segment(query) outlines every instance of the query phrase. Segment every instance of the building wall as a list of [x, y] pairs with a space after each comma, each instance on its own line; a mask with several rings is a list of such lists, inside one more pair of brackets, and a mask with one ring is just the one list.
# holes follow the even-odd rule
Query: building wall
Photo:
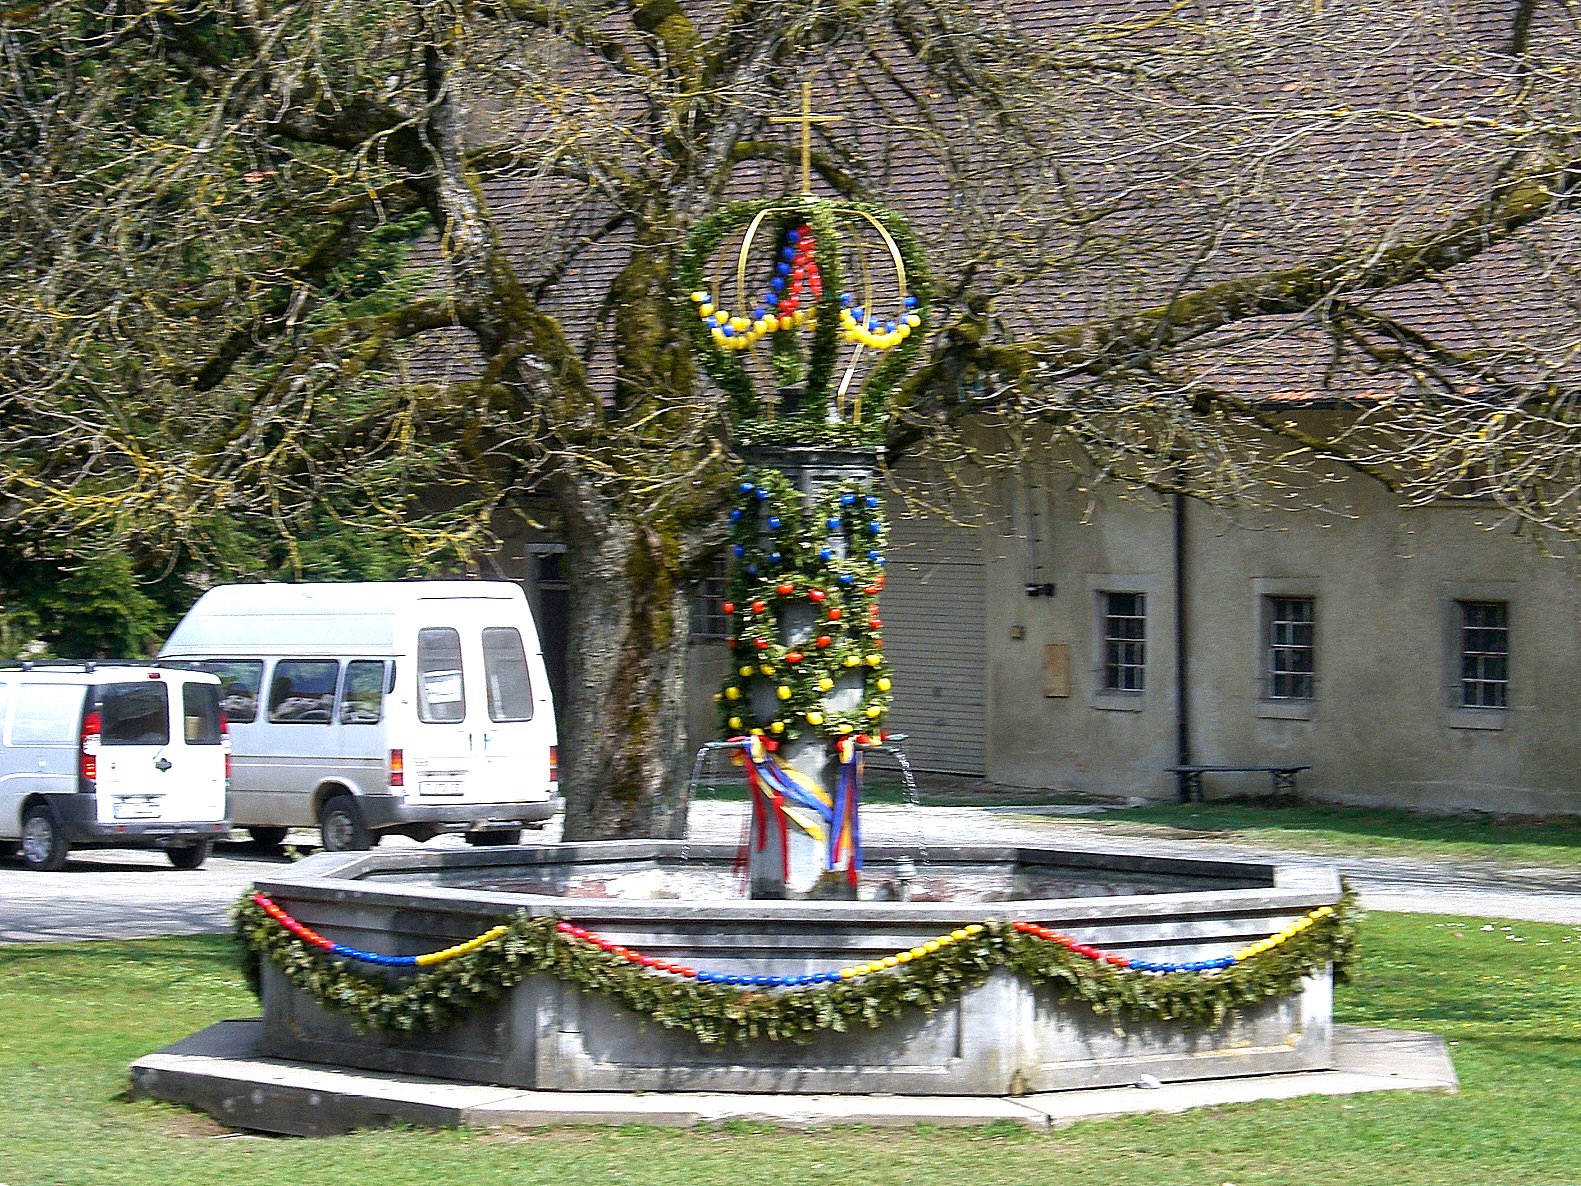
[[[1525, 535], [1486, 527], [1488, 508], [1464, 505], [1399, 509], [1375, 482], [1347, 477], [1334, 511], [1229, 516], [1188, 501], [1185, 516], [1189, 736], [1192, 762], [1232, 764], [1308, 763], [1299, 788], [1319, 799], [1449, 810], [1581, 812], [1581, 738], [1574, 691], [1581, 668], [1576, 642], [1581, 608], [1574, 569], [1565, 561], [1542, 556]], [[1164, 798], [1173, 797], [1177, 741], [1172, 502], [1161, 497], [1104, 495], [1092, 503], [1075, 481], [1049, 472], [1036, 481], [1030, 500], [1041, 508], [1053, 597], [1028, 597], [1015, 552], [1027, 542], [1003, 532], [987, 584], [988, 778], [996, 783]], [[1507, 602], [1509, 618], [1509, 708], [1459, 709], [1457, 600]], [[1308, 703], [1266, 698], [1267, 597], [1311, 597], [1315, 608], [1315, 695]], [[1109, 697], [1100, 692], [1098, 595], [1119, 588], [1147, 596], [1145, 692]], [[1262, 789], [1264, 776], [1239, 774], [1209, 784], [1211, 794]], [[1049, 646], [1069, 648], [1069, 688], [1050, 682]]]
[[[1471, 503], [1400, 509], [1381, 486], [1365, 478], [1328, 473], [1323, 490], [1330, 510], [1228, 514], [1192, 501], [1185, 510], [1189, 745], [1193, 762], [1223, 764], [1305, 764], [1298, 788], [1315, 799], [1451, 811], [1581, 812], [1581, 720], [1575, 688], [1581, 684], [1581, 591], [1571, 562], [1542, 555], [1526, 534], [1496, 525], [1493, 509]], [[907, 747], [919, 768], [985, 774], [990, 783], [1171, 800], [1178, 749], [1173, 499], [1109, 487], [1095, 495], [1068, 469], [1051, 466], [979, 482], [948, 506], [928, 498], [910, 512], [894, 498], [890, 591], [882, 611], [897, 670], [895, 722], [912, 735]], [[1509, 612], [1509, 707], [1501, 710], [1458, 709], [1456, 600], [1503, 601]], [[1311, 597], [1314, 605], [1314, 695], [1310, 701], [1273, 701], [1266, 696], [1267, 597]], [[1106, 695], [1101, 688], [1099, 595], [1106, 591], [1141, 592], [1146, 598], [1144, 689], [1140, 694]], [[705, 641], [694, 646], [692, 723], [697, 742], [712, 736], [724, 648]], [[949, 605], [925, 604], [930, 585], [969, 564], [982, 591], [980, 603], [946, 592]], [[1209, 796], [1266, 790], [1265, 775], [1208, 776]], [[980, 747], [948, 734], [947, 725], [982, 720]], [[980, 658], [962, 652], [961, 639], [979, 640]], [[950, 657], [950, 663], [918, 661], [927, 654]]]

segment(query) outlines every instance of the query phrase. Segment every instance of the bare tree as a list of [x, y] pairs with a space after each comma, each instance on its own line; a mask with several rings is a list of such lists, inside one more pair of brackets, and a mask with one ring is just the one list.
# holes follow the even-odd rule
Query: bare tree
[[[890, 451], [1010, 438], [980, 426], [1035, 425], [1097, 474], [1226, 500], [1277, 499], [1317, 453], [1338, 458], [1417, 501], [1472, 492], [1558, 532], [1573, 532], [1576, 477], [1569, 405], [1578, 14], [1565, 3], [1134, 2], [955, 6], [938, 0], [788, 0], [781, 4], [642, 2], [125, 3], [97, 0], [0, 11], [4, 329], [0, 358], [4, 546], [16, 557], [130, 547], [147, 573], [170, 567], [206, 581], [254, 566], [261, 545], [302, 569], [304, 540], [380, 535], [414, 568], [483, 559], [502, 514], [551, 512], [570, 552], [572, 675], [563, 747], [570, 837], [676, 833], [683, 823], [685, 592], [710, 555], [735, 458], [730, 414], [689, 355], [672, 275], [689, 227], [725, 200], [797, 189], [795, 136], [769, 123], [812, 77], [820, 109], [845, 119], [816, 133], [816, 189], [828, 195], [881, 198], [909, 213], [934, 252], [943, 312], [928, 362], [909, 383], [891, 421]], [[1316, 399], [1343, 409], [1326, 418], [1284, 410]], [[401, 270], [407, 241], [423, 226], [434, 236]]]

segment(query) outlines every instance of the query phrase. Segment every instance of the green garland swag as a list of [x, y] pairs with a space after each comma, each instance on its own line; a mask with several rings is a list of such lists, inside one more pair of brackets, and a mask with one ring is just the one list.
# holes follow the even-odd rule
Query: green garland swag
[[1275, 947], [1211, 975], [1187, 972], [1152, 975], [1116, 968], [1014, 930], [1007, 922], [989, 921], [981, 934], [894, 969], [833, 984], [779, 992], [706, 984], [646, 970], [621, 957], [559, 934], [556, 918], [514, 915], [503, 938], [428, 971], [393, 981], [366, 976], [282, 929], [246, 896], [232, 910], [250, 984], [258, 992], [261, 961], [267, 957], [290, 982], [327, 1010], [348, 1016], [359, 1029], [398, 1033], [441, 1030], [478, 1005], [495, 1000], [530, 975], [544, 972], [587, 992], [597, 992], [666, 1027], [686, 1030], [708, 1046], [762, 1039], [804, 1042], [827, 1030], [842, 1032], [860, 1023], [872, 1027], [913, 1007], [931, 1013], [1002, 966], [1061, 996], [1084, 1002], [1099, 1014], [1213, 1027], [1240, 1008], [1294, 991], [1302, 978], [1332, 964], [1336, 981], [1343, 983], [1355, 961], [1356, 896], [1348, 885], [1333, 915]]

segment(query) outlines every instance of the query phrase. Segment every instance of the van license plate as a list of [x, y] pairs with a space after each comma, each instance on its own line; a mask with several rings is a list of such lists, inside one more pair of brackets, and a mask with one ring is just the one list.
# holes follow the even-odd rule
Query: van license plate
[[460, 796], [463, 792], [461, 781], [451, 780], [424, 780], [419, 783], [419, 791], [422, 796]]
[[159, 813], [158, 805], [150, 800], [127, 800], [114, 803], [112, 807], [112, 817], [116, 819], [139, 819], [156, 817]]

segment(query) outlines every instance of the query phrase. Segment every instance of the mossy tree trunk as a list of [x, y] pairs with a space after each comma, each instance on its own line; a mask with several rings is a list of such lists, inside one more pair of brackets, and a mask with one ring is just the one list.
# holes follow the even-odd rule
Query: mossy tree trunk
[[575, 482], [568, 510], [567, 557], [574, 579], [567, 645], [570, 670], [567, 699], [561, 713], [562, 782], [567, 800], [565, 839], [584, 840], [630, 837], [679, 838], [684, 832], [687, 811], [686, 670], [689, 624], [678, 537], [653, 523], [632, 518]]

